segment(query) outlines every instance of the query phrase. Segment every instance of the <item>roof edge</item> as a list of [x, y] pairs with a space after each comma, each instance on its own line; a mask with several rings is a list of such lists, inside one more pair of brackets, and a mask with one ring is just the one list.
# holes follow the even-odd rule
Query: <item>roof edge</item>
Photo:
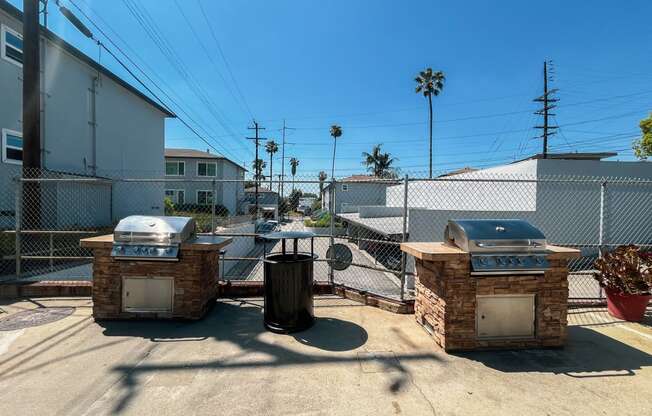
[[[124, 88], [149, 104], [169, 118], [177, 118], [176, 114], [159, 103], [117, 75], [107, 68], [103, 66], [75, 47], [42, 25], [40, 25], [40, 34], [49, 40], [53, 43], [80, 60], [97, 70], [103, 73]], [[4, 11], [21, 22], [21, 26], [23, 19], [23, 12], [5, 0], [0, 0], [0, 10]]]

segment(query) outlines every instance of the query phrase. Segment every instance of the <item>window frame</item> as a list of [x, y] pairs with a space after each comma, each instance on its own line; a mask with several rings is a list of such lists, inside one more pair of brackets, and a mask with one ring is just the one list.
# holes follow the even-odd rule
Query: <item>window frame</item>
[[[186, 166], [184, 165], [186, 165], [185, 161], [169, 160], [165, 162], [166, 166], [165, 167], [165, 176], [176, 177], [181, 177], [185, 176]], [[170, 163], [176, 163], [177, 165], [177, 173], [178, 171], [179, 173], [179, 169], [178, 165], [183, 163], [183, 174], [178, 174], [180, 173], [174, 174], [168, 174], [167, 171], [167, 164]]]
[[6, 33], [9, 33], [17, 37], [23, 42], [23, 37], [20, 33], [6, 25], [2, 24], [0, 27], [0, 47], [1, 49], [0, 54], [2, 58], [6, 61], [11, 63], [21, 68], [23, 67], [23, 63], [18, 61], [11, 57], [6, 54], [6, 46], [20, 52], [24, 57], [24, 48], [20, 50], [6, 41]]
[[[196, 176], [199, 177], [217, 177], [217, 163], [215, 162], [197, 161], [196, 166]], [[206, 169], [206, 175], [200, 175], [199, 170], [199, 168], [201, 164], [205, 164], [207, 166]], [[215, 174], [213, 175], [209, 175], [208, 172], [208, 165], [213, 165], [215, 169]]]
[[[197, 190], [196, 193], [196, 201], [197, 205], [208, 206], [209, 206], [215, 203], [212, 190]], [[207, 197], [209, 193], [211, 196], [212, 201], [211, 202], [201, 203], [200, 200], [199, 196], [200, 192], [204, 192], [207, 193]]]
[[[172, 201], [174, 204], [178, 204], [183, 205], [186, 203], [185, 198], [185, 189], [165, 189], [166, 197], [168, 197], [167, 192], [172, 192]], [[179, 202], [179, 192], [182, 192], [184, 196], [184, 200], [183, 202]]]
[[[10, 164], [21, 165], [23, 164], [23, 159], [19, 160], [13, 159], [7, 157], [7, 147], [17, 150], [15, 146], [9, 146], [7, 143], [7, 135], [15, 136], [20, 137], [22, 142], [23, 136], [22, 132], [12, 130], [3, 128], [1, 136], [2, 142], [1, 144], [2, 148], [2, 162]], [[24, 158], [24, 141], [23, 146], [20, 150], [23, 154]]]

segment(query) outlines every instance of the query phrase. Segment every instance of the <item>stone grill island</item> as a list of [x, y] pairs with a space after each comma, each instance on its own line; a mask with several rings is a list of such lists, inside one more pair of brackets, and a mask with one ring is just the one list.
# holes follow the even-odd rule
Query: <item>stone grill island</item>
[[416, 272], [415, 318], [430, 333], [438, 345], [447, 351], [465, 350], [563, 347], [566, 337], [568, 286], [568, 261], [581, 255], [579, 250], [549, 245], [545, 246], [548, 268], [538, 274], [515, 274], [472, 276], [471, 253], [449, 243], [433, 242], [408, 242], [401, 245], [402, 250], [415, 258]]
[[[81, 246], [93, 250], [93, 284], [92, 288], [93, 308], [93, 316], [97, 319], [136, 319], [140, 318], [161, 319], [201, 319], [217, 296], [220, 250], [231, 242], [230, 238], [206, 235], [194, 235], [194, 222], [190, 225], [193, 229], [185, 240], [163, 246], [148, 245], [142, 234], [138, 236], [138, 243], [132, 243], [128, 246], [114, 240], [120, 235], [117, 228], [114, 234], [89, 238], [81, 240]], [[145, 217], [152, 227], [158, 222], [181, 217]]]

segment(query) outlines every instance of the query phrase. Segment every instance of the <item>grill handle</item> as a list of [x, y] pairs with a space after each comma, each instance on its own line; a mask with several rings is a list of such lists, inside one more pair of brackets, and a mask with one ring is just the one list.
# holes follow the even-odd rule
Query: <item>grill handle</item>
[[536, 247], [540, 247], [544, 245], [543, 244], [531, 241], [527, 241], [529, 242], [527, 244], [519, 245], [504, 245], [495, 243], [483, 242], [478, 242], [474, 244], [479, 247], [490, 247], [511, 248]]

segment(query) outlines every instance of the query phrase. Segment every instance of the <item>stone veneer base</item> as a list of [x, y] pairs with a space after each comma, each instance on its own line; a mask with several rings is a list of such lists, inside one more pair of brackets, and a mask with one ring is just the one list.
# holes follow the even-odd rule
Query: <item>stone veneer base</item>
[[[93, 303], [93, 317], [98, 320], [119, 319], [189, 319], [194, 320], [202, 318], [216, 299], [219, 268], [218, 263], [218, 251], [195, 250], [185, 249], [181, 251], [178, 262], [142, 261], [114, 260], [110, 255], [111, 248], [94, 248], [94, 257], [92, 293]], [[173, 313], [127, 312], [122, 310], [122, 277], [132, 277], [149, 276], [173, 277], [174, 281]]]
[[[568, 289], [567, 274], [567, 260], [549, 259], [551, 267], [544, 275], [496, 276], [474, 277], [470, 275], [470, 263], [468, 255], [456, 257], [446, 261], [427, 261], [416, 259], [417, 276], [416, 280], [415, 319], [427, 329], [438, 345], [447, 351], [456, 351], [490, 349], [508, 349], [562, 347], [566, 339]], [[488, 340], [476, 339], [476, 295], [498, 295], [500, 294], [535, 294], [536, 315], [535, 328], [535, 337], [528, 339], [498, 339]]]

